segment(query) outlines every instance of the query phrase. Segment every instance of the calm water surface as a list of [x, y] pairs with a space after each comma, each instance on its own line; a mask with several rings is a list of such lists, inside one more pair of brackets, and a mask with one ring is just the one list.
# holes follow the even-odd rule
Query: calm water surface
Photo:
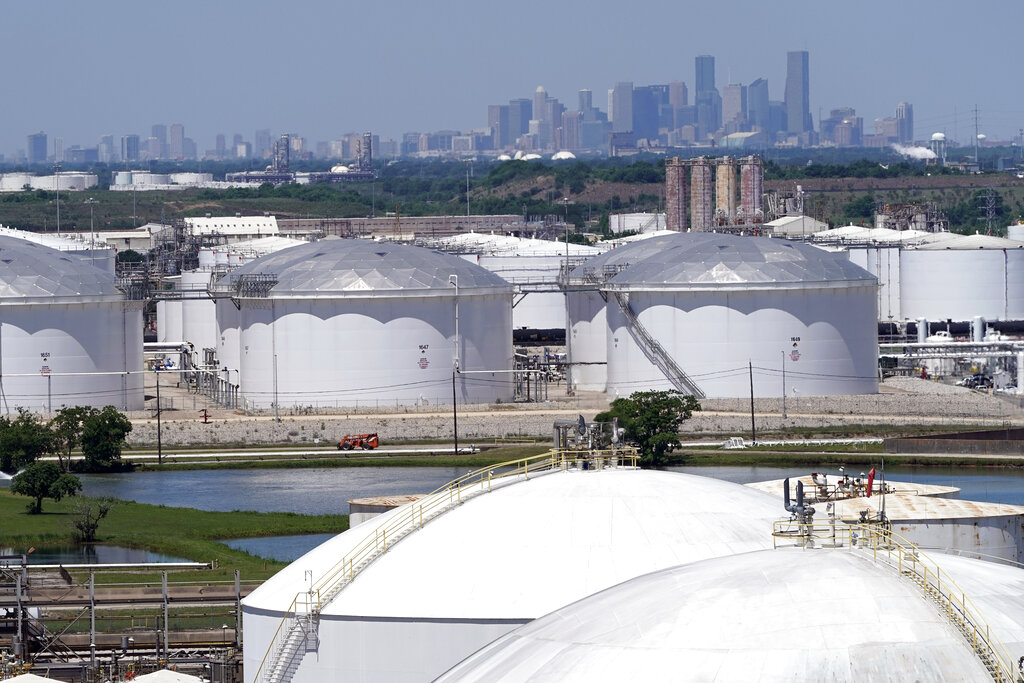
[[428, 493], [468, 472], [471, 468], [433, 467], [369, 467], [365, 468], [337, 468], [181, 471], [81, 475], [84, 496], [110, 496], [144, 503], [213, 511], [249, 510], [263, 512], [292, 512], [304, 514], [349, 514], [349, 499], [384, 495]]

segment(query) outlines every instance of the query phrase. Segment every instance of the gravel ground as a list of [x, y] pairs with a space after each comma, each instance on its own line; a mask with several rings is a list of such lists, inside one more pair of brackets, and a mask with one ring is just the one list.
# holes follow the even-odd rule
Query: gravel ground
[[[890, 378], [884, 382], [878, 395], [820, 397], [789, 397], [786, 401], [787, 418], [782, 418], [782, 398], [756, 399], [755, 416], [757, 430], [772, 430], [784, 427], [814, 427], [826, 429], [847, 424], [955, 424], [1024, 425], [1024, 415], [1017, 397], [1005, 397], [915, 378]], [[384, 412], [323, 415], [282, 416], [279, 422], [271, 415], [245, 415], [234, 411], [212, 410], [210, 424], [205, 424], [191, 411], [164, 411], [161, 434], [164, 447], [227, 444], [266, 445], [286, 443], [336, 443], [344, 434], [378, 432], [384, 444], [395, 441], [451, 439], [452, 415], [449, 408], [421, 408], [402, 408]], [[458, 420], [460, 441], [490, 443], [499, 438], [550, 436], [554, 419], [575, 418], [579, 413], [589, 419], [607, 407], [608, 399], [602, 394], [581, 392], [579, 396], [535, 404], [507, 404], [488, 406], [459, 406]], [[685, 433], [734, 433], [740, 436], [750, 431], [750, 399], [708, 399], [701, 402], [703, 410], [684, 423]], [[144, 413], [137, 415], [128, 443], [138, 446], [156, 446], [157, 421]]]

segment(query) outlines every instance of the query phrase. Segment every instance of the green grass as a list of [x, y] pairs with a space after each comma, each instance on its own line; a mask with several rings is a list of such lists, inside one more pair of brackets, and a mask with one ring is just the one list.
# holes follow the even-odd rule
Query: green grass
[[[348, 515], [329, 515], [311, 516], [292, 513], [210, 512], [186, 508], [160, 506], [124, 501], [115, 506], [99, 526], [97, 543], [144, 549], [170, 556], [214, 564], [216, 568], [200, 572], [203, 581], [231, 580], [235, 569], [239, 570], [244, 580], [259, 580], [270, 576], [286, 564], [254, 556], [219, 543], [217, 539], [315, 533], [337, 533], [348, 529]], [[25, 507], [28, 499], [0, 489], [0, 545], [25, 553], [30, 547], [70, 543], [71, 508], [80, 499], [72, 498], [60, 501], [44, 500], [42, 515], [29, 515]], [[150, 580], [135, 574], [116, 575], [105, 575], [104, 582]]]

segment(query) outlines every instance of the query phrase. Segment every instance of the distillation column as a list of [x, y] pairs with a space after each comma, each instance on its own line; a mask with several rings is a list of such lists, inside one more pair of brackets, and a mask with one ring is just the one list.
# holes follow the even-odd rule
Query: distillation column
[[687, 195], [688, 189], [686, 164], [678, 158], [674, 158], [666, 160], [666, 185], [665, 189], [666, 203], [666, 228], [671, 231], [682, 232], [688, 232], [689, 226], [687, 207]]
[[716, 166], [716, 202], [715, 221], [717, 225], [732, 225], [736, 223], [736, 209], [737, 181], [736, 162], [732, 157], [726, 156], [719, 159]]

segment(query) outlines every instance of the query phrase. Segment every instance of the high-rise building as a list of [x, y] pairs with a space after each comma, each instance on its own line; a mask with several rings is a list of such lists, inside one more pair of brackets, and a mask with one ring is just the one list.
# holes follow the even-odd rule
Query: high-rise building
[[913, 109], [911, 104], [906, 102], [901, 102], [896, 105], [895, 116], [898, 126], [897, 136], [900, 143], [908, 144], [913, 142], [914, 138]]
[[716, 90], [715, 81], [715, 60], [714, 56], [708, 55], [700, 55], [695, 58], [695, 92], [698, 93], [709, 91]]
[[669, 104], [675, 109], [680, 109], [688, 106], [688, 91], [685, 82], [681, 81], [673, 81], [668, 84], [669, 94]]
[[722, 117], [724, 125], [736, 127], [731, 132], [738, 132], [745, 129], [747, 121], [747, 87], [740, 84], [730, 84], [723, 87], [722, 98]]
[[787, 75], [785, 89], [785, 99], [787, 115], [787, 129], [789, 133], [800, 134], [813, 131], [813, 123], [810, 112], [809, 103], [809, 55], [807, 51], [795, 51], [787, 53]]
[[54, 140], [54, 160], [58, 163], [62, 163], [65, 161], [64, 144], [64, 140], [62, 136], [57, 136]]
[[589, 89], [582, 89], [578, 91], [578, 111], [583, 115], [593, 109], [592, 91]]
[[138, 135], [134, 134], [130, 134], [121, 136], [121, 160], [127, 162], [138, 161], [140, 157], [140, 140]]
[[272, 144], [271, 130], [267, 129], [255, 130], [253, 156], [257, 158], [266, 158], [270, 155]]
[[566, 111], [562, 113], [560, 133], [555, 143], [560, 149], [572, 151], [580, 149], [582, 145], [581, 127], [582, 121], [582, 115], [580, 111]]
[[768, 140], [773, 140], [775, 131], [770, 129], [769, 93], [767, 79], [759, 78], [747, 86], [747, 120], [750, 125], [768, 134]]
[[659, 112], [662, 99], [667, 103], [667, 86], [643, 86], [632, 89], [632, 128], [636, 139], [657, 139], [659, 132]]
[[493, 144], [494, 149], [505, 149], [510, 146], [509, 131], [509, 119], [510, 109], [508, 105], [488, 105], [488, 127], [492, 130]]
[[161, 146], [158, 138], [154, 136], [149, 136], [146, 141], [144, 153], [147, 160], [155, 160], [161, 158], [160, 153]]
[[715, 58], [710, 55], [700, 55], [695, 58], [695, 103], [696, 125], [702, 140], [707, 134], [718, 130], [722, 123], [722, 99], [715, 86]]
[[533, 104], [533, 111], [534, 119], [542, 121], [546, 120], [547, 107], [546, 105], [548, 97], [545, 89], [543, 86], [539, 86], [535, 89]]
[[226, 139], [225, 134], [221, 133], [216, 135], [215, 142], [215, 157], [222, 160], [226, 157]]
[[184, 140], [184, 129], [183, 125], [179, 123], [175, 123], [170, 126], [169, 131], [169, 138], [168, 142], [169, 156], [172, 160], [181, 160], [186, 158]]
[[109, 163], [116, 160], [116, 151], [114, 147], [113, 136], [111, 135], [101, 136], [97, 151], [98, 161], [104, 163]]
[[633, 82], [617, 82], [611, 92], [610, 105], [613, 132], [628, 132], [633, 130]]
[[522, 98], [510, 100], [509, 105], [509, 144], [514, 146], [517, 138], [529, 131], [529, 123], [533, 116], [533, 103], [530, 99]]
[[41, 132], [27, 136], [27, 160], [29, 164], [45, 163], [48, 155], [48, 142], [47, 133]]
[[156, 157], [153, 158], [166, 159], [169, 153], [167, 142], [167, 126], [163, 124], [154, 124], [151, 129], [151, 137], [156, 139], [158, 144], [159, 150]]

